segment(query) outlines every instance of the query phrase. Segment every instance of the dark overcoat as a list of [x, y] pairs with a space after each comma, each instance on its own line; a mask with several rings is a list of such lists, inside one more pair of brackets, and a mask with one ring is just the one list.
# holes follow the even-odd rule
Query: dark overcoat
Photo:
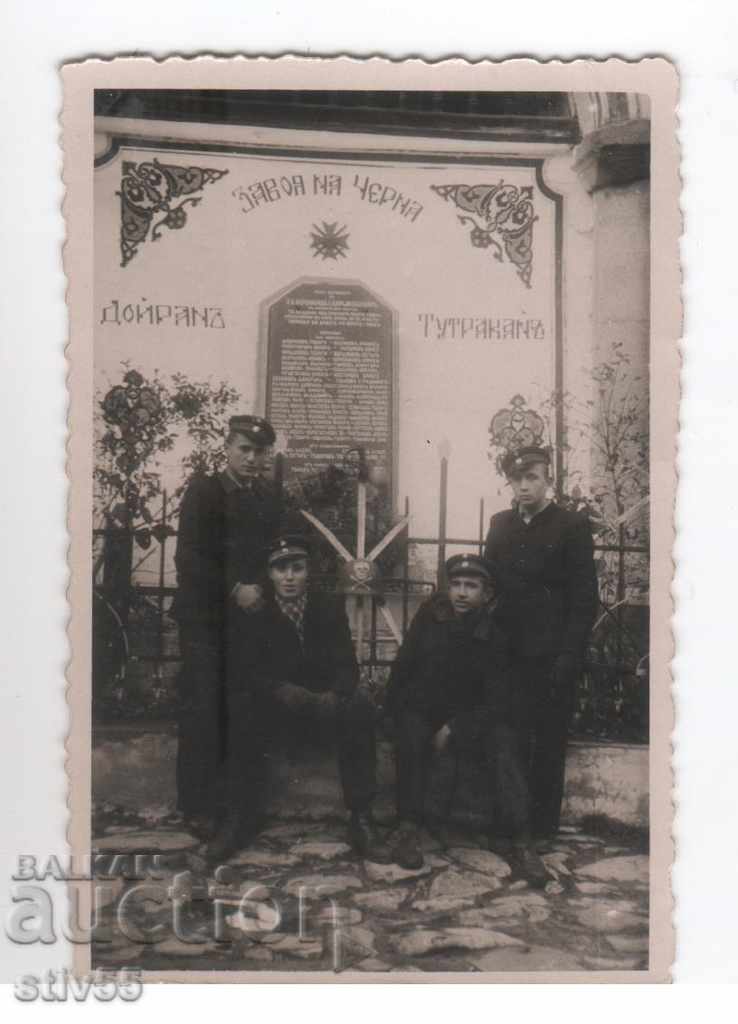
[[236, 583], [252, 583], [261, 581], [265, 547], [277, 533], [280, 523], [280, 502], [275, 486], [261, 477], [242, 489], [225, 473], [194, 476], [185, 493], [180, 511], [175, 563], [177, 571], [178, 589], [171, 612], [180, 623], [201, 623], [218, 626], [224, 622], [226, 603]]
[[395, 715], [408, 710], [417, 710], [435, 719], [440, 713], [448, 721], [454, 720], [458, 730], [468, 731], [473, 725], [475, 716], [506, 710], [513, 685], [509, 643], [496, 618], [496, 608], [491, 605], [457, 618], [447, 595], [436, 594], [423, 603], [416, 614], [391, 669], [387, 693], [387, 707]]
[[308, 592], [303, 624], [302, 643], [294, 623], [282, 613], [273, 597], [269, 596], [265, 606], [261, 611], [241, 617], [238, 621], [238, 642], [239, 648], [237, 678], [232, 681], [234, 688], [250, 689], [255, 696], [265, 698], [281, 683], [291, 683], [316, 692], [332, 691], [340, 696], [352, 696], [358, 684], [359, 672], [344, 602], [339, 596], [318, 592]]
[[492, 569], [499, 599], [501, 621], [517, 656], [526, 658], [569, 654], [578, 658], [582, 656], [596, 613], [598, 598], [597, 580], [593, 557], [593, 540], [588, 520], [579, 513], [565, 510], [552, 501], [526, 525], [516, 509], [505, 510], [492, 517], [484, 554]]

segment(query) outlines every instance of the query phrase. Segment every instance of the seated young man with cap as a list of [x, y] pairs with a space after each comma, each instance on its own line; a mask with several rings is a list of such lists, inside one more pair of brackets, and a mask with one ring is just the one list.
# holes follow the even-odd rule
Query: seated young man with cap
[[229, 674], [229, 818], [209, 850], [210, 858], [224, 860], [257, 832], [265, 808], [268, 756], [281, 725], [291, 723], [315, 733], [327, 730], [337, 747], [338, 765], [346, 807], [350, 813], [349, 838], [356, 852], [366, 859], [382, 863], [391, 862], [390, 850], [379, 840], [370, 811], [376, 788], [375, 708], [359, 686], [359, 672], [344, 604], [340, 597], [308, 590], [309, 552], [305, 538], [297, 534], [280, 535], [268, 548], [266, 567], [269, 585], [265, 590], [265, 608], [243, 620], [235, 654], [242, 671]]
[[[394, 836], [393, 853], [398, 864], [411, 870], [423, 866], [420, 832], [424, 819], [431, 756], [442, 753], [452, 744], [462, 748], [480, 748], [485, 754], [489, 775], [490, 823], [501, 814], [516, 809], [500, 808], [496, 802], [499, 772], [509, 771], [504, 743], [498, 749], [496, 739], [506, 737], [505, 720], [514, 682], [507, 638], [498, 625], [494, 612], [492, 579], [488, 563], [476, 554], [453, 555], [446, 563], [447, 593], [436, 593], [419, 608], [392, 667], [387, 694], [387, 706], [396, 722], [397, 804], [399, 824]], [[531, 850], [523, 819], [513, 829], [517, 870], [535, 885], [549, 879], [543, 865]]]

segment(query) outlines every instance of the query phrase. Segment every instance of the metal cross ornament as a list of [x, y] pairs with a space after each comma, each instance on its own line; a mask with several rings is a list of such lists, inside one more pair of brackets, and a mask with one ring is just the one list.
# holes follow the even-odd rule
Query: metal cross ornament
[[[366, 549], [367, 499], [367, 468], [363, 452], [359, 451], [360, 463], [357, 491], [357, 523], [356, 554], [352, 554], [327, 526], [311, 513], [302, 509], [302, 514], [326, 539], [342, 559], [342, 589], [350, 603], [357, 658], [361, 661], [364, 636], [365, 598], [374, 595], [379, 574], [376, 559], [408, 525], [409, 515], [401, 518], [367, 554]], [[402, 634], [390, 610], [384, 602], [377, 602], [380, 612], [396, 642], [401, 645]]]

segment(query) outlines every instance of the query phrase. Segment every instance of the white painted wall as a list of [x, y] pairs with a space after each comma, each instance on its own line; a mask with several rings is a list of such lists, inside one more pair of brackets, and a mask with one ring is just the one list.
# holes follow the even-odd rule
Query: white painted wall
[[[145, 147], [127, 144], [95, 171], [95, 381], [102, 391], [119, 378], [123, 359], [146, 372], [181, 372], [200, 378], [226, 379], [243, 393], [243, 409], [261, 411], [263, 342], [259, 312], [264, 299], [306, 276], [362, 282], [398, 312], [398, 503], [410, 497], [413, 535], [435, 534], [440, 450], [450, 450], [449, 535], [477, 537], [480, 497], [488, 514], [509, 504], [509, 495], [488, 457], [488, 425], [492, 414], [519, 392], [534, 406], [549, 396], [554, 384], [555, 278], [554, 203], [537, 187], [534, 167], [459, 164], [448, 157], [433, 164], [424, 152], [432, 143], [370, 137], [228, 128], [230, 146], [291, 142], [297, 156], [196, 151], [203, 142], [215, 142], [213, 126], [143, 125], [149, 135], [179, 139], [175, 153], [151, 139]], [[565, 388], [583, 394], [592, 357], [592, 202], [571, 169], [571, 152], [504, 146], [467, 144], [471, 156], [546, 158], [544, 181], [564, 196], [563, 241]], [[226, 169], [228, 174], [199, 193], [201, 204], [187, 207], [187, 222], [181, 230], [162, 229], [159, 241], [146, 240], [126, 267], [120, 266], [120, 186], [123, 162], [154, 159], [167, 163]], [[535, 212], [532, 287], [527, 288], [511, 263], [494, 261], [490, 251], [473, 247], [456, 207], [430, 190], [432, 184], [493, 184], [502, 180], [518, 186], [533, 185]], [[540, 319], [544, 326], [544, 341], [439, 338], [435, 326], [426, 331], [423, 313], [440, 317]], [[112, 303], [212, 306], [223, 310], [224, 328], [114, 323], [102, 311]], [[317, 260], [309, 246], [312, 225], [324, 221], [347, 225], [351, 247], [345, 260]], [[353, 183], [356, 175], [384, 183], [423, 205], [415, 219], [366, 201]], [[257, 180], [302, 174], [307, 192], [253, 207], [242, 195]], [[313, 194], [313, 174], [339, 174], [342, 180], [341, 195]], [[300, 156], [318, 145], [334, 147], [335, 158]], [[379, 161], [364, 158], [372, 149], [394, 150]], [[418, 151], [412, 164], [398, 158], [411, 147]], [[111, 140], [103, 130], [97, 140], [101, 152]], [[348, 147], [362, 155], [337, 159]], [[586, 474], [587, 453], [578, 458]]]

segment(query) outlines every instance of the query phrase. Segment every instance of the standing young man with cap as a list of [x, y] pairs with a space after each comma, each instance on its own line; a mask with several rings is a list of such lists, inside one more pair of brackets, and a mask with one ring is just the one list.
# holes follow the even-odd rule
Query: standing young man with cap
[[231, 417], [225, 444], [226, 465], [223, 471], [212, 475], [197, 474], [190, 482], [181, 505], [175, 561], [178, 587], [171, 613], [178, 620], [183, 667], [179, 680], [181, 705], [177, 763], [178, 806], [193, 831], [205, 839], [213, 831], [217, 800], [217, 781], [224, 750], [224, 689], [229, 651], [228, 629], [233, 620], [254, 613], [264, 604], [260, 576], [263, 547], [279, 529], [280, 503], [275, 487], [263, 476], [267, 449], [275, 440], [274, 430], [266, 420], [251, 414]]
[[498, 777], [501, 802], [509, 804], [511, 795], [505, 790], [523, 771], [529, 797], [530, 828], [536, 838], [550, 838], [558, 831], [563, 793], [567, 736], [586, 644], [596, 613], [598, 594], [591, 529], [585, 516], [563, 509], [548, 497], [552, 483], [549, 450], [537, 447], [526, 447], [506, 455], [502, 466], [515, 495], [515, 507], [492, 516], [484, 552], [498, 586], [501, 622], [510, 640], [516, 668], [516, 699], [512, 727], [518, 738], [515, 747], [519, 763]]
[[269, 753], [280, 727], [291, 725], [334, 742], [345, 803], [350, 813], [349, 838], [356, 852], [367, 860], [390, 863], [391, 853], [379, 838], [370, 812], [376, 786], [375, 708], [359, 686], [359, 671], [343, 600], [339, 596], [308, 590], [309, 552], [305, 538], [297, 533], [278, 536], [266, 549], [268, 584], [262, 609], [240, 621], [234, 643], [235, 659], [240, 671], [229, 674], [228, 818], [208, 850], [210, 860], [223, 862], [256, 833], [266, 809]]
[[[509, 645], [496, 620], [490, 566], [476, 553], [452, 556], [445, 565], [449, 592], [433, 595], [419, 608], [393, 665], [387, 691], [387, 707], [395, 717], [397, 756], [397, 805], [399, 824], [395, 834], [394, 857], [400, 865], [412, 870], [424, 864], [420, 841], [432, 755], [454, 745], [461, 749], [477, 748], [484, 753], [490, 778], [490, 819], [498, 811], [493, 786], [498, 775], [498, 749], [493, 725], [504, 722], [513, 685]], [[527, 848], [529, 837], [523, 827], [514, 838], [522, 851], [518, 865], [531, 882], [545, 882], [549, 877], [535, 855]]]

